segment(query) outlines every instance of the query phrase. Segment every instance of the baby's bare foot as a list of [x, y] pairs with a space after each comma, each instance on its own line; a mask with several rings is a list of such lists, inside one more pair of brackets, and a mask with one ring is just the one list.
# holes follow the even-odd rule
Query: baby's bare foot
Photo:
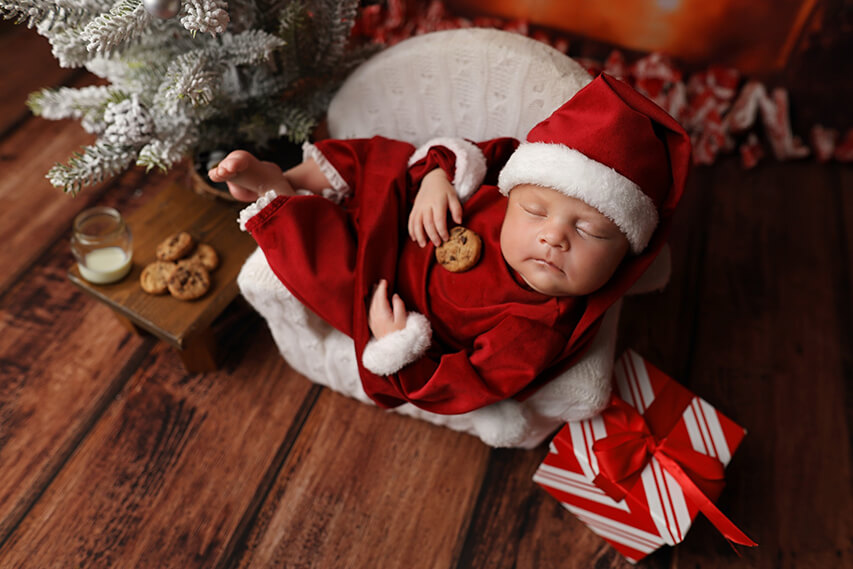
[[286, 193], [290, 189], [279, 168], [273, 163], [260, 161], [250, 153], [239, 149], [230, 153], [216, 166], [207, 173], [213, 182], [225, 182], [233, 196], [240, 201], [253, 201], [269, 190], [275, 190], [281, 193]]
[[215, 182], [225, 182], [233, 179], [237, 174], [246, 170], [251, 166], [253, 160], [257, 163], [257, 159], [246, 151], [238, 150], [230, 153], [214, 167], [210, 170], [208, 174], [211, 180]]

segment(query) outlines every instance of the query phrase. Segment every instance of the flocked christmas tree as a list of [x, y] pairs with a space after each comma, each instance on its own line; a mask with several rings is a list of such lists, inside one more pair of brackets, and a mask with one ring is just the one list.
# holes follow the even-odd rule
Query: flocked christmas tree
[[0, 0], [0, 16], [29, 24], [49, 40], [55, 57], [63, 67], [83, 67], [108, 81], [107, 85], [73, 88], [46, 89], [31, 95], [28, 104], [34, 113], [48, 119], [77, 118], [87, 131], [97, 134], [97, 141], [75, 153], [66, 164], [57, 164], [47, 175], [52, 184], [74, 194], [82, 187], [116, 175], [134, 164], [167, 170], [189, 155], [243, 144], [261, 149], [267, 142], [282, 135], [296, 142], [306, 140], [343, 77], [366, 55], [367, 49], [350, 45], [351, 29], [360, 3], [353, 0]]

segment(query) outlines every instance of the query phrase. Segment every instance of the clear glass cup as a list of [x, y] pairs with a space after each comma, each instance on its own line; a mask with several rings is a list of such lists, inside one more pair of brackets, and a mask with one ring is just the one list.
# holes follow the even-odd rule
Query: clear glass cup
[[120, 280], [128, 274], [132, 265], [132, 236], [129, 228], [116, 209], [108, 207], [95, 207], [82, 212], [74, 219], [71, 244], [72, 253], [76, 259], [81, 276], [90, 282], [98, 284], [112, 283]]

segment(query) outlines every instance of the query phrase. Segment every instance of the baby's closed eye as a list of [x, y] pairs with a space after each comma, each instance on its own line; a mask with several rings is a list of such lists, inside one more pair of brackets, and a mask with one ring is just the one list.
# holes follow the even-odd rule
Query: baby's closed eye
[[538, 217], [543, 217], [547, 216], [547, 211], [540, 206], [531, 204], [520, 204], [520, 207], [527, 213], [533, 216]]

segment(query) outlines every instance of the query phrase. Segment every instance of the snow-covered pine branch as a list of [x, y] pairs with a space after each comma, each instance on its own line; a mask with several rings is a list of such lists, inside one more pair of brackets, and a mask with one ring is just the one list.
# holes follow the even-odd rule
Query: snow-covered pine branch
[[136, 158], [137, 152], [135, 148], [119, 147], [99, 141], [93, 145], [84, 147], [80, 152], [75, 152], [67, 164], [56, 164], [48, 173], [46, 177], [54, 186], [74, 195], [85, 185], [91, 185], [117, 175], [127, 169]]
[[174, 114], [183, 102], [187, 102], [194, 106], [200, 106], [210, 103], [219, 86], [221, 73], [219, 68], [220, 62], [216, 51], [209, 48], [197, 50], [180, 55], [169, 66], [154, 102], [168, 114]]
[[102, 135], [101, 139], [113, 145], [139, 148], [148, 143], [154, 133], [154, 123], [150, 114], [145, 106], [140, 103], [138, 95], [133, 95], [118, 102], [108, 103], [103, 115], [103, 121], [107, 125]]
[[251, 65], [270, 58], [274, 51], [283, 47], [285, 43], [282, 39], [261, 30], [250, 30], [237, 34], [224, 34], [221, 38], [221, 45], [219, 57], [230, 64], [237, 65]]
[[315, 29], [316, 43], [316, 51], [314, 63], [319, 69], [334, 70], [338, 68], [342, 56], [345, 51], [350, 38], [350, 33], [355, 22], [359, 2], [355, 0], [313, 0], [312, 9], [316, 19], [315, 28], [319, 28], [320, 34]]
[[55, 120], [69, 118], [79, 119], [94, 109], [104, 110], [109, 102], [116, 102], [127, 96], [112, 86], [87, 86], [89, 87], [77, 88], [61, 87], [57, 89], [49, 88], [30, 94], [27, 101], [27, 105], [34, 114], [48, 119]]
[[153, 17], [144, 7], [141, 0], [118, 0], [114, 6], [106, 13], [102, 13], [89, 22], [80, 33], [83, 39], [87, 41], [87, 48], [90, 52], [99, 53], [106, 53], [123, 43], [144, 33], [151, 23]]
[[224, 32], [230, 20], [228, 9], [228, 3], [224, 0], [182, 0], [180, 19], [183, 26], [194, 34], [198, 32], [215, 34]]
[[285, 136], [293, 142], [299, 143], [308, 140], [317, 123], [315, 116], [296, 106], [285, 104], [281, 104], [277, 110], [277, 122], [279, 125], [279, 136]]
[[188, 121], [184, 120], [175, 122], [170, 130], [164, 130], [158, 133], [158, 137], [153, 139], [140, 150], [136, 164], [150, 170], [155, 167], [162, 171], [168, 170], [190, 154], [198, 143], [198, 130]]
[[[214, 40], [209, 46], [182, 54], [173, 60], [166, 72], [154, 103], [167, 112], [174, 113], [184, 100], [196, 108], [211, 103], [220, 89], [224, 74], [231, 68], [243, 65], [252, 65], [269, 58], [273, 51], [283, 46], [283, 41], [276, 37], [260, 30], [249, 30], [238, 35], [224, 34], [220, 40]], [[234, 95], [239, 95], [245, 87], [235, 83], [228, 92]]]
[[102, 9], [103, 5], [103, 0], [18, 0], [14, 1], [6, 0], [0, 0], [0, 15], [4, 19], [14, 20], [17, 24], [25, 22], [29, 28], [42, 26], [48, 29], [59, 23], [71, 26], [75, 26], [90, 19], [92, 10]]
[[75, 68], [83, 66], [91, 56], [88, 51], [86, 40], [82, 38], [77, 28], [67, 27], [63, 24], [53, 25], [48, 29], [48, 25], [43, 22], [37, 26], [39, 33], [47, 38], [51, 46], [53, 54], [62, 68]]

